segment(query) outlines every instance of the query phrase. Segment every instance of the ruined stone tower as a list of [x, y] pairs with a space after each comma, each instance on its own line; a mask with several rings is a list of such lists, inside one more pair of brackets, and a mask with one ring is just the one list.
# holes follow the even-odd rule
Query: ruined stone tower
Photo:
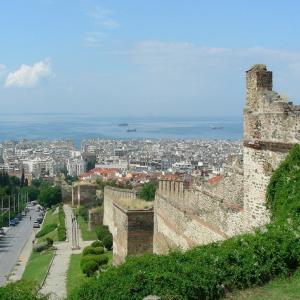
[[244, 202], [245, 221], [251, 227], [255, 227], [266, 224], [269, 220], [269, 214], [266, 208], [265, 201], [267, 186], [272, 172], [284, 158], [290, 148], [294, 144], [299, 142], [300, 120], [299, 107], [292, 104], [272, 90], [272, 72], [268, 71], [265, 65], [254, 65], [251, 69], [246, 72], [247, 93], [246, 106], [244, 110]]

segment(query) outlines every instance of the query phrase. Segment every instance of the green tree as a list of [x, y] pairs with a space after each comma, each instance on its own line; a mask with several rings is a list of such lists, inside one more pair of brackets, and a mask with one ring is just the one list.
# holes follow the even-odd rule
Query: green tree
[[62, 197], [61, 188], [57, 187], [43, 187], [40, 192], [38, 198], [39, 203], [43, 206], [48, 207], [50, 207], [59, 203], [62, 202]]
[[87, 171], [91, 170], [95, 168], [96, 160], [97, 159], [91, 159], [93, 160], [88, 160], [87, 162], [86, 169]]
[[147, 201], [151, 201], [154, 200], [155, 196], [156, 188], [156, 183], [152, 181], [151, 182], [145, 183], [142, 187], [141, 191], [140, 192], [140, 197], [145, 200]]
[[22, 173], [21, 178], [20, 186], [23, 187], [25, 182], [25, 178], [24, 169], [22, 169]]

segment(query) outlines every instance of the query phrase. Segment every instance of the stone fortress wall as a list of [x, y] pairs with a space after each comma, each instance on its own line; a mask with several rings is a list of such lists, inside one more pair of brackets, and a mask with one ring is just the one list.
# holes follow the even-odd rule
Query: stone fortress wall
[[133, 190], [128, 190], [111, 187], [106, 186], [104, 192], [104, 209], [103, 224], [108, 226], [113, 236], [113, 264], [117, 265], [123, 262], [128, 255], [139, 255], [148, 252], [153, 253], [153, 207], [149, 205], [149, 207], [141, 208], [131, 207], [131, 202], [138, 198], [138, 193]]
[[84, 205], [88, 204], [92, 202], [96, 199], [97, 188], [98, 188], [96, 184], [87, 183], [81, 182], [74, 182], [72, 186], [72, 206], [76, 206], [79, 207], [80, 205]]
[[104, 225], [108, 226], [111, 233], [114, 234], [115, 230], [114, 219], [114, 202], [115, 202], [120, 198], [136, 199], [137, 197], [137, 192], [133, 190], [127, 189], [121, 189], [113, 187], [107, 186], [105, 186], [104, 191], [104, 199], [103, 206], [104, 210], [103, 221], [103, 225]]
[[[272, 73], [263, 65], [256, 65], [246, 72], [247, 92], [247, 99], [244, 111], [244, 127], [243, 158], [230, 157], [224, 167], [224, 174], [206, 181], [202, 180], [195, 180], [190, 188], [186, 188], [183, 181], [176, 181], [160, 180], [154, 203], [154, 215], [152, 209], [137, 210], [133, 211], [126, 209], [118, 204], [118, 199], [136, 199], [137, 195], [135, 191], [106, 187], [104, 194], [104, 212], [103, 223], [108, 226], [114, 237], [114, 260], [116, 264], [123, 262], [126, 256], [152, 251], [159, 254], [167, 253], [171, 249], [188, 249], [196, 245], [205, 244], [225, 239], [252, 230], [256, 227], [264, 225], [270, 221], [270, 216], [266, 206], [266, 189], [273, 171], [285, 157], [289, 149], [300, 140], [300, 106], [296, 106], [272, 90]], [[153, 233], [153, 246], [151, 236]]]
[[165, 253], [174, 248], [187, 249], [195, 245], [204, 244], [223, 239], [251, 230], [256, 227], [261, 226], [269, 222], [270, 218], [265, 201], [267, 185], [273, 171], [285, 157], [292, 144], [299, 143], [300, 135], [300, 107], [292, 104], [272, 90], [272, 73], [263, 65], [256, 65], [246, 72], [247, 90], [247, 100], [244, 112], [244, 136], [243, 159], [242, 165], [235, 161], [225, 167], [224, 175], [215, 182], [194, 182], [191, 189], [184, 189], [182, 183], [174, 182], [161, 182], [156, 195], [154, 210], [154, 242], [153, 247], [155, 253]]

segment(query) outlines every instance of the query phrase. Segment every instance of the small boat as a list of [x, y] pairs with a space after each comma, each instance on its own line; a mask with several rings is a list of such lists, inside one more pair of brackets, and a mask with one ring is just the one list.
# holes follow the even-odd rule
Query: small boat
[[225, 127], [221, 126], [210, 126], [212, 130], [213, 129], [214, 130], [218, 129], [222, 129]]
[[127, 129], [127, 132], [136, 132], [138, 130], [134, 129]]
[[122, 127], [126, 127], [130, 124], [126, 123], [121, 123], [119, 124], [118, 125], [118, 126]]

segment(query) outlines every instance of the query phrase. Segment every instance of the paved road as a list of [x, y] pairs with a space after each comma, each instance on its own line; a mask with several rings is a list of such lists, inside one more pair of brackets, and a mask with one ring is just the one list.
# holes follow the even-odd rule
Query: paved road
[[[11, 272], [13, 268], [17, 262], [20, 255], [22, 249], [29, 238], [33, 230], [33, 221], [37, 218], [38, 214], [34, 209], [30, 209], [26, 217], [23, 217], [22, 221], [17, 225], [15, 227], [11, 227], [4, 238], [0, 239], [0, 286], [2, 286], [7, 282], [7, 277]], [[30, 221], [30, 216], [32, 217]]]

